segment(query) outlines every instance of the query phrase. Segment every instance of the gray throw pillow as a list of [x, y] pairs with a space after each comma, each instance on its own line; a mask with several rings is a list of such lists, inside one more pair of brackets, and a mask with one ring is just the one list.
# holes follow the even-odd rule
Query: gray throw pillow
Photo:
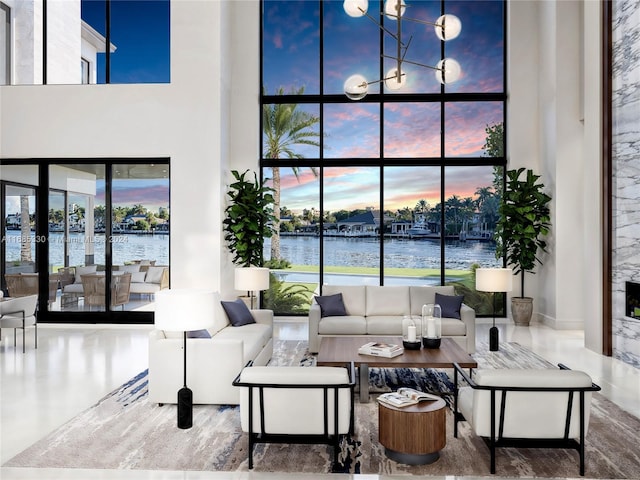
[[245, 303], [240, 299], [233, 301], [220, 301], [227, 315], [232, 326], [236, 327], [254, 323], [256, 323], [254, 318]]
[[338, 316], [346, 316], [347, 314], [344, 304], [342, 294], [338, 293], [333, 295], [323, 296], [315, 296], [315, 301], [319, 304], [321, 311], [321, 317]]
[[440, 305], [443, 318], [452, 318], [459, 319], [461, 318], [460, 311], [464, 296], [448, 295], [444, 295], [437, 293], [435, 295], [435, 303]]
[[199, 330], [189, 331], [187, 333], [187, 338], [211, 338], [211, 336], [207, 329], [201, 329], [203, 330]]

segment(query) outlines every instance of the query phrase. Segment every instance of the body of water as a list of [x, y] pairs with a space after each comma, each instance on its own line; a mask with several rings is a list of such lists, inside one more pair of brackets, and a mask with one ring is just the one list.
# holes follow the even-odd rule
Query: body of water
[[[119, 265], [140, 259], [156, 260], [156, 265], [169, 265], [169, 235], [163, 234], [126, 234], [126, 235], [113, 235], [112, 245], [113, 265]], [[86, 244], [91, 240], [93, 244], [94, 254], [94, 264], [105, 265], [105, 234], [99, 234], [92, 237], [87, 237], [82, 233], [70, 233], [68, 241], [69, 255], [69, 266], [85, 265]], [[62, 233], [49, 233], [49, 265], [57, 267], [64, 266], [64, 237]], [[20, 259], [20, 246], [21, 232], [10, 230], [5, 233], [4, 241], [6, 246], [6, 259], [10, 262]], [[35, 260], [35, 243], [40, 240], [32, 233], [31, 238], [32, 259]]]
[[[384, 267], [441, 269], [440, 252], [440, 242], [436, 240], [384, 239]], [[380, 240], [369, 238], [355, 238], [327, 237], [324, 240], [324, 266], [354, 266], [378, 268], [380, 264]], [[445, 244], [445, 269], [468, 270], [474, 262], [484, 267], [501, 267], [502, 263], [495, 258], [495, 243], [491, 242], [447, 240]], [[281, 257], [296, 265], [318, 265], [320, 248], [320, 241], [318, 237], [300, 236], [285, 236], [280, 238], [281, 244]], [[270, 242], [267, 238], [264, 251], [266, 259], [270, 258]]]

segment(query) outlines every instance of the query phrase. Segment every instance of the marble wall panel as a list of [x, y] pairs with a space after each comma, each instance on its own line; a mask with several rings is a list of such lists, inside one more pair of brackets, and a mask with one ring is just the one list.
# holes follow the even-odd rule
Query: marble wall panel
[[613, 246], [613, 310], [613, 356], [640, 369], [640, 321], [627, 316], [625, 310], [625, 281], [640, 283], [640, 3], [635, 0], [614, 1], [613, 20], [613, 161], [613, 215], [614, 219]]

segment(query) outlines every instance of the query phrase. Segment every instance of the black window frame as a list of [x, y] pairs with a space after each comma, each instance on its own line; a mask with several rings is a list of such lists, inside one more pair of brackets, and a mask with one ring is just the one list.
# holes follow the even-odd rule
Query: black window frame
[[[263, 55], [265, 0], [262, 0], [260, 15], [260, 153], [259, 159], [261, 178], [264, 179], [264, 170], [273, 167], [312, 167], [317, 169], [319, 180], [320, 225], [319, 230], [320, 239], [318, 263], [320, 290], [324, 276], [323, 229], [322, 223], [324, 213], [323, 172], [326, 167], [376, 167], [380, 169], [379, 223], [383, 225], [384, 205], [384, 167], [440, 167], [440, 202], [444, 206], [446, 189], [446, 167], [483, 166], [502, 167], [503, 186], [507, 168], [507, 95], [506, 91], [507, 73], [507, 14], [508, 2], [504, 0], [502, 16], [503, 36], [503, 54], [502, 91], [493, 93], [450, 93], [445, 91], [445, 85], [440, 86], [440, 93], [401, 93], [395, 90], [392, 94], [378, 93], [371, 93], [361, 100], [353, 101], [341, 94], [325, 94], [323, 86], [324, 71], [323, 58], [323, 1], [319, 0], [319, 77], [319, 93], [298, 95], [273, 95], [265, 94], [263, 80]], [[460, 102], [498, 102], [502, 103], [503, 150], [505, 157], [446, 157], [445, 152], [445, 105]], [[435, 103], [440, 103], [440, 156], [436, 158], [384, 158], [384, 113], [385, 105], [395, 103]], [[264, 157], [264, 141], [262, 112], [264, 106], [274, 104], [317, 104], [319, 108], [319, 157], [290, 160], [284, 159], [270, 159]], [[380, 158], [324, 158], [324, 133], [323, 117], [325, 104], [378, 104], [380, 123]], [[440, 241], [440, 284], [445, 285], [445, 240], [443, 236]], [[380, 241], [379, 285], [384, 285], [384, 242]], [[502, 301], [501, 311], [506, 313], [506, 295], [501, 295]], [[447, 0], [441, 0], [441, 14], [445, 13]], [[445, 225], [445, 208], [441, 212], [441, 224]], [[380, 30], [380, 41], [382, 46], [384, 31]]]

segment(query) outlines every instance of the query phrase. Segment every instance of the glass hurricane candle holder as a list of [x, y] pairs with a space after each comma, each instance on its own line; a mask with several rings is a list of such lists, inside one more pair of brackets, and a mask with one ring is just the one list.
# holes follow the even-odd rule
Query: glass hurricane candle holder
[[442, 317], [440, 304], [427, 304], [422, 306], [422, 343], [425, 348], [439, 348], [441, 343], [441, 317]]

